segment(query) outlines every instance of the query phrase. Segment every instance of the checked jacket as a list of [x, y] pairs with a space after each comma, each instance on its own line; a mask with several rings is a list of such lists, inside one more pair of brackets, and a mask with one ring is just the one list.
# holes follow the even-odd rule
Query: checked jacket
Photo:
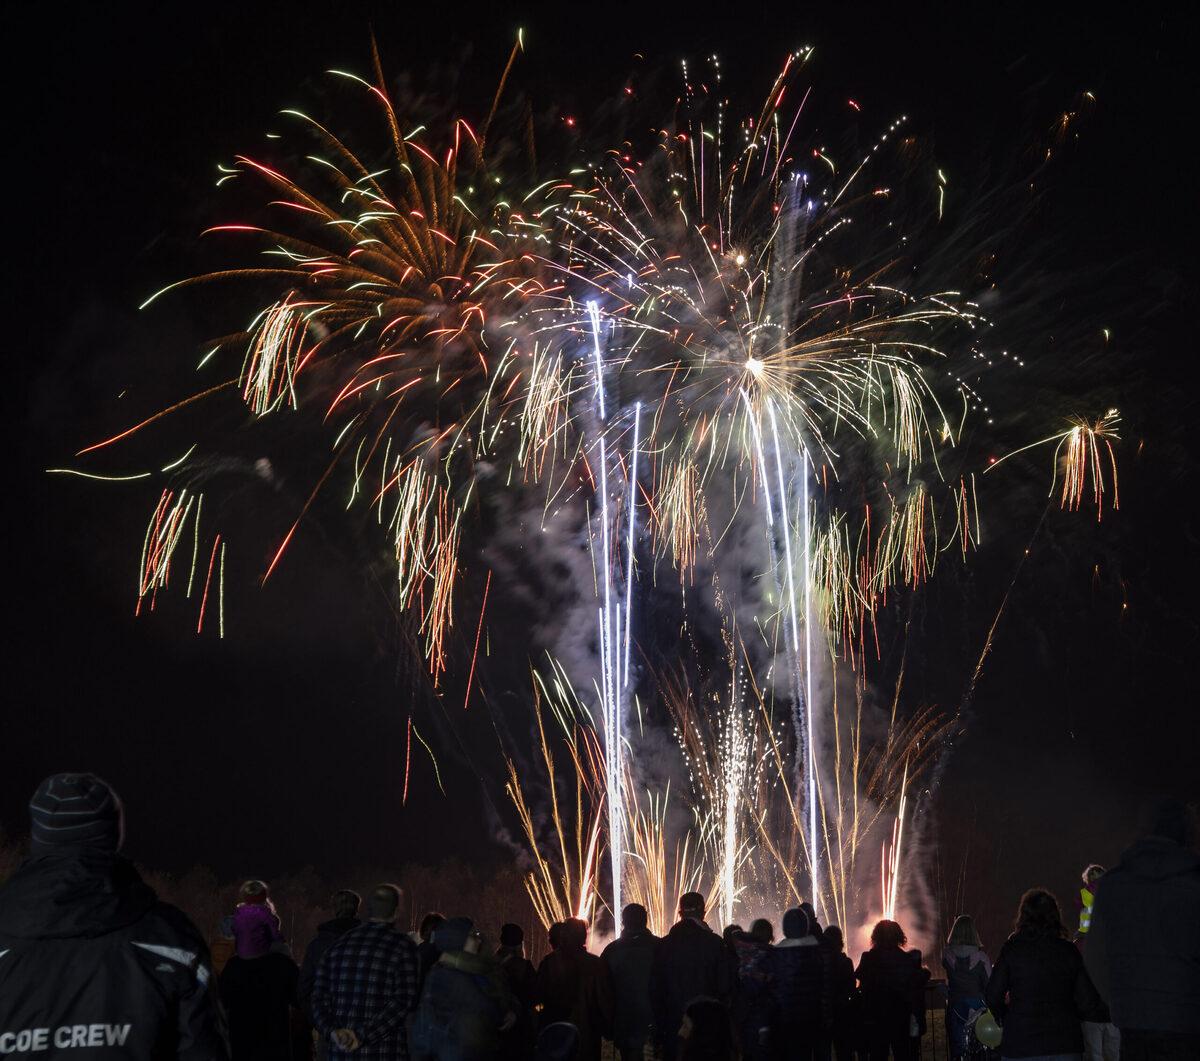
[[[357, 1061], [408, 1061], [405, 1018], [418, 1001], [419, 970], [416, 946], [389, 922], [367, 922], [341, 936], [328, 950], [319, 965], [311, 999], [311, 1009], [315, 1024], [329, 1044], [330, 1059], [353, 1058]], [[359, 1040], [359, 1048], [350, 1054], [339, 1049], [328, 1039], [334, 1030], [352, 1028]]]

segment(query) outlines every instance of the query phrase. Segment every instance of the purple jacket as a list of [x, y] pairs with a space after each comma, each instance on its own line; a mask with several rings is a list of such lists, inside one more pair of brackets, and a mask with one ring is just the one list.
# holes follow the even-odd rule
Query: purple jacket
[[274, 944], [283, 942], [278, 916], [269, 904], [240, 904], [230, 920], [238, 957], [250, 958], [267, 953]]

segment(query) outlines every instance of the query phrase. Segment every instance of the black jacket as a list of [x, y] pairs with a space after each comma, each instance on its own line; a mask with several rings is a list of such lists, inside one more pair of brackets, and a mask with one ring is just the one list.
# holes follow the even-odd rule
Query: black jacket
[[29, 858], [0, 889], [0, 1054], [45, 1050], [50, 1057], [72, 1048], [85, 1047], [88, 1058], [199, 1061], [227, 1061], [229, 1055], [220, 1021], [205, 942], [192, 923], [176, 908], [160, 902], [129, 862], [118, 855], [82, 848]]
[[1100, 994], [1108, 1001], [1112, 1019], [1120, 1028], [1200, 1035], [1200, 854], [1167, 838], [1152, 835], [1140, 838], [1123, 854], [1120, 863], [1101, 878], [1083, 951], [1085, 964]]
[[919, 1030], [923, 1032], [925, 1020], [924, 987], [931, 975], [921, 965], [921, 951], [887, 947], [874, 947], [862, 954], [855, 973], [861, 988], [864, 1034], [871, 1042], [890, 1041], [909, 1035], [911, 1019], [915, 1018]]
[[764, 958], [763, 969], [769, 978], [772, 1039], [780, 1056], [786, 1056], [801, 1045], [799, 1041], [792, 1042], [790, 1037], [801, 1036], [806, 1043], [831, 1031], [833, 1018], [832, 977], [828, 953], [809, 936], [801, 940], [786, 939], [770, 949]]
[[1071, 942], [1054, 936], [1018, 933], [1009, 937], [997, 959], [985, 993], [986, 1004], [1003, 1024], [1002, 1054], [1006, 1058], [1036, 1057], [1042, 1055], [1081, 1053], [1084, 1047], [1080, 1021], [1094, 1016], [1099, 999], [1084, 969], [1081, 954]]
[[321, 959], [332, 944], [341, 936], [362, 924], [358, 918], [348, 917], [332, 919], [317, 926], [317, 934], [307, 946], [300, 968], [297, 991], [298, 996], [307, 1016], [308, 1004], [315, 983], [316, 975]]
[[613, 1040], [620, 1049], [638, 1051], [644, 1046], [654, 1021], [650, 1000], [650, 977], [655, 952], [660, 940], [647, 929], [637, 931], [625, 931], [605, 948], [601, 955], [612, 976], [614, 999]]
[[686, 1005], [699, 995], [715, 997], [729, 1006], [734, 996], [734, 971], [731, 958], [723, 939], [703, 924], [686, 917], [676, 923], [658, 945], [653, 959], [650, 982], [651, 1001], [658, 1033], [662, 1040], [668, 1058], [673, 1057], [678, 1043], [677, 1037]]
[[219, 978], [220, 994], [226, 1010], [233, 1061], [292, 1061], [292, 1035], [291, 1010], [296, 1004], [298, 969], [294, 960], [284, 953], [269, 952], [258, 957], [246, 958], [235, 956], [228, 961]]

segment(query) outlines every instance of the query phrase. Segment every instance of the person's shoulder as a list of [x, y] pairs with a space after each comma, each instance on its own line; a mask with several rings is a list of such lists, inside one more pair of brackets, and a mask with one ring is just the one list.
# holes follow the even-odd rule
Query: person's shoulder
[[193, 950], [206, 957], [208, 952], [207, 942], [190, 917], [179, 908], [169, 903], [156, 899], [141, 917], [130, 925], [127, 931], [134, 936], [152, 937], [159, 942], [174, 943], [184, 949]]

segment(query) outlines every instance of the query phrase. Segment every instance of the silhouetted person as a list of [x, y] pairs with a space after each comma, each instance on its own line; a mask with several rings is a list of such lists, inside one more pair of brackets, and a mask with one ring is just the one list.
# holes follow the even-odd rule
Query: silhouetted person
[[860, 1000], [856, 984], [853, 961], [844, 951], [844, 938], [841, 928], [835, 924], [824, 929], [823, 940], [830, 958], [831, 983], [833, 1003], [833, 1019], [832, 1046], [836, 1061], [854, 1061], [855, 1044], [859, 1038], [858, 1015]]
[[962, 1058], [968, 1043], [967, 1023], [972, 1013], [982, 1008], [987, 985], [992, 971], [991, 962], [982, 948], [980, 939], [972, 918], [967, 915], [959, 915], [953, 924], [941, 960], [947, 976], [947, 1000], [946, 1023], [949, 1053], [952, 1059]]
[[420, 975], [421, 983], [431, 967], [437, 962], [440, 952], [433, 940], [433, 934], [438, 925], [446, 918], [440, 913], [432, 911], [424, 915], [420, 923], [416, 941]]
[[318, 968], [310, 1005], [318, 1031], [329, 1038], [329, 1058], [336, 1059], [351, 1057], [373, 1061], [408, 1061], [405, 1017], [416, 1006], [419, 974], [416, 946], [395, 927], [401, 892], [393, 884], [380, 884], [368, 899], [368, 921], [338, 938], [327, 951]]
[[50, 776], [38, 786], [30, 802], [31, 826], [30, 855], [0, 889], [0, 1054], [26, 1056], [45, 1051], [54, 1056], [155, 1058], [167, 1057], [190, 1061], [225, 1061], [229, 1056], [213, 994], [214, 985], [203, 936], [180, 910], [159, 901], [129, 861], [118, 854], [124, 829], [120, 799], [104, 781], [86, 772]]
[[864, 1040], [869, 1061], [886, 1061], [889, 1049], [895, 1061], [911, 1061], [920, 1038], [913, 1034], [914, 1027], [919, 1036], [924, 1016], [924, 986], [930, 974], [922, 968], [920, 951], [903, 949], [908, 940], [900, 925], [894, 921], [885, 919], [876, 924], [871, 935], [871, 949], [862, 954], [856, 973], [861, 990]]
[[622, 912], [622, 933], [603, 950], [601, 958], [609, 969], [613, 986], [613, 1016], [612, 1039], [623, 1061], [640, 1061], [654, 1022], [649, 996], [650, 977], [654, 954], [660, 940], [649, 931], [647, 910], [637, 903], [627, 905]]
[[[322, 958], [336, 940], [362, 923], [357, 916], [362, 899], [356, 891], [342, 888], [332, 896], [331, 905], [334, 918], [318, 925], [316, 935], [306, 948], [300, 969], [297, 993], [305, 1014], [312, 1020], [310, 1003], [317, 972]], [[328, 1053], [328, 1042], [325, 1036], [318, 1035], [318, 1061], [324, 1061]]]
[[441, 921], [434, 930], [433, 941], [440, 951], [439, 959], [427, 973], [419, 1003], [410, 1025], [410, 1055], [414, 1061], [490, 1061], [498, 1056], [501, 1030], [513, 1028], [515, 1017], [512, 999], [496, 962], [483, 953], [483, 940], [468, 917], [453, 917]]
[[769, 1031], [771, 1006], [767, 960], [774, 938], [774, 927], [765, 919], [757, 919], [750, 925], [750, 930], [735, 941], [737, 988], [733, 1011], [735, 1023], [740, 1037], [742, 1057], [748, 1061], [765, 1061], [769, 1056]]
[[692, 1000], [685, 1008], [677, 1038], [679, 1061], [734, 1061], [738, 1056], [731, 1016], [727, 1005], [718, 999], [702, 996]]
[[783, 920], [784, 938], [766, 955], [763, 965], [768, 977], [768, 992], [770, 1000], [770, 1038], [771, 1056], [779, 1061], [829, 1061], [832, 1024], [832, 983], [829, 959], [813, 931], [808, 916], [801, 908], [786, 911]]
[[1143, 808], [1141, 835], [1122, 855], [1119, 863], [1100, 878], [1083, 958], [1099, 993], [1107, 1001], [1112, 1021], [1119, 1029], [1121, 1061], [1164, 1058], [1200, 1058], [1200, 855], [1190, 844], [1195, 843], [1195, 823], [1185, 806], [1174, 799], [1158, 798]]
[[1056, 896], [1043, 889], [1031, 889], [1022, 896], [1014, 932], [1000, 950], [984, 997], [990, 1009], [1003, 1026], [1002, 1052], [1005, 1059], [1048, 1055], [1082, 1055], [1083, 1043], [1080, 1020], [1094, 1013], [1098, 999], [1076, 947], [1067, 938]]
[[292, 1008], [297, 1005], [298, 967], [290, 955], [273, 948], [274, 941], [265, 921], [239, 933], [238, 952], [226, 963], [219, 980], [221, 997], [228, 1020], [232, 1061], [292, 1061]]
[[705, 923], [705, 899], [699, 892], [689, 892], [680, 897], [679, 920], [661, 941], [656, 950], [651, 975], [651, 1004], [655, 1014], [656, 1034], [661, 1040], [667, 1061], [675, 1057], [683, 1014], [689, 1002], [700, 996], [711, 997], [728, 1006], [733, 996], [734, 974], [725, 944]]
[[536, 970], [525, 955], [523, 942], [524, 936], [522, 928], [514, 923], [506, 923], [501, 927], [499, 948], [496, 953], [496, 960], [508, 990], [517, 1005], [516, 1021], [513, 1027], [501, 1033], [500, 1057], [506, 1061], [528, 1058], [534, 1043], [534, 1006], [536, 1002]]
[[543, 960], [537, 971], [538, 996], [543, 1006], [542, 1025], [564, 1021], [574, 1025], [580, 1033], [580, 1058], [584, 1061], [599, 1061], [602, 1036], [609, 1033], [613, 1012], [613, 999], [611, 978], [607, 965], [597, 956], [586, 951], [587, 925], [582, 920], [573, 918], [563, 922], [558, 934], [559, 947]]

